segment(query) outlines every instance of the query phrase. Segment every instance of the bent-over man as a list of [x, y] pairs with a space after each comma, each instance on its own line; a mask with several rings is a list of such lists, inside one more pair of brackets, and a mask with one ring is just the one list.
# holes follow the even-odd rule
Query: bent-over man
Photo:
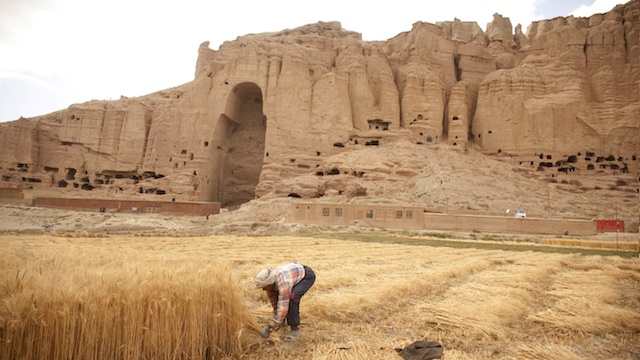
[[257, 287], [265, 290], [273, 308], [274, 314], [268, 325], [266, 325], [260, 333], [263, 338], [268, 338], [271, 332], [279, 329], [286, 319], [291, 329], [289, 333], [285, 336], [285, 341], [294, 341], [299, 337], [300, 314], [299, 310], [300, 304], [300, 300], [315, 282], [315, 274], [312, 269], [307, 266], [292, 262], [278, 266], [273, 269], [264, 269], [259, 272], [254, 279]]

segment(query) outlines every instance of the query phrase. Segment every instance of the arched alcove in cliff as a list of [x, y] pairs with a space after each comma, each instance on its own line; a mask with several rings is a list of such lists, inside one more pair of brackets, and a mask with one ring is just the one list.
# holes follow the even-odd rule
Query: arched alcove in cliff
[[227, 99], [224, 113], [220, 115], [214, 132], [212, 152], [214, 151], [212, 160], [214, 164], [212, 177], [211, 200], [221, 202], [223, 206], [234, 206], [250, 201], [255, 197], [255, 188], [258, 183], [262, 167], [265, 141], [266, 118], [263, 112], [262, 91], [255, 83], [241, 83], [232, 90]]

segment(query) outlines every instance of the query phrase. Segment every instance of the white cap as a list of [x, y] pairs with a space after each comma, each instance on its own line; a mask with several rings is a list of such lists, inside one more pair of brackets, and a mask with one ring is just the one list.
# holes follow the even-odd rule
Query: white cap
[[256, 283], [256, 287], [261, 288], [262, 288], [268, 285], [275, 283], [276, 278], [275, 274], [270, 270], [272, 269], [262, 269], [256, 276], [254, 279], [255, 283]]

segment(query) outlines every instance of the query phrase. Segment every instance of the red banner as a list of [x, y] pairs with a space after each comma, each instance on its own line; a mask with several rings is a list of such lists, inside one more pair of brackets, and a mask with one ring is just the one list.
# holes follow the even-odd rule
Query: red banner
[[596, 221], [597, 231], [600, 232], [624, 232], [624, 221], [620, 220], [594, 220]]

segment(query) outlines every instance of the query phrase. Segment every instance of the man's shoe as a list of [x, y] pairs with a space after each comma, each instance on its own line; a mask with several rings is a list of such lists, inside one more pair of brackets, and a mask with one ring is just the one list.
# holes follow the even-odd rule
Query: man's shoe
[[292, 329], [285, 337], [285, 341], [291, 342], [296, 341], [299, 336], [299, 329]]

